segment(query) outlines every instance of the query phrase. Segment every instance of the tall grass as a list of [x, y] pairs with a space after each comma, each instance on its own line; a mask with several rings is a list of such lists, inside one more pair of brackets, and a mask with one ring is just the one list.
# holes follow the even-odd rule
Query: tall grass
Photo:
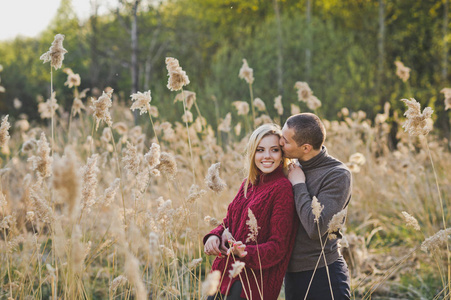
[[[105, 89], [112, 106], [103, 103], [103, 114], [96, 114], [96, 105], [101, 99], [93, 95], [81, 106], [84, 96], [76, 99], [69, 115], [61, 106], [52, 115], [52, 128], [32, 124], [27, 128], [12, 120], [11, 138], [2, 143], [0, 233], [0, 298], [25, 299], [147, 299], [203, 299], [202, 284], [211, 268], [211, 258], [203, 255], [201, 239], [213, 226], [203, 221], [206, 216], [222, 219], [242, 180], [243, 150], [253, 126], [272, 117], [254, 110], [252, 100], [253, 124], [247, 127], [245, 133], [237, 134], [229, 129], [235, 124], [227, 124], [228, 139], [222, 141], [215, 128], [205, 123], [195, 101], [198, 122], [187, 118], [170, 124], [162, 115], [152, 118], [139, 118], [135, 127], [129, 99], [121, 99], [110, 89]], [[393, 122], [400, 124], [405, 121], [388, 109], [374, 120], [367, 119], [363, 112], [350, 112], [345, 109], [333, 121], [324, 120], [328, 133], [326, 144], [330, 153], [346, 163], [354, 173], [353, 197], [348, 209], [347, 226], [342, 243], [344, 255], [351, 269], [353, 297], [373, 299], [388, 297], [450, 299], [448, 239], [433, 250], [434, 255], [420, 250], [425, 239], [450, 226], [451, 157], [446, 144], [435, 136], [433, 130], [425, 138], [428, 145], [400, 130], [397, 134], [399, 141], [394, 149], [389, 134]], [[216, 192], [203, 181], [213, 163], [220, 163], [221, 193]], [[408, 227], [401, 214], [405, 210], [418, 221], [421, 231]], [[51, 135], [54, 128], [51, 148], [46, 137]], [[190, 111], [183, 96], [184, 112]], [[283, 103], [288, 108], [293, 103]], [[252, 94], [252, 82], [248, 82]], [[100, 117], [105, 122], [97, 123]]]

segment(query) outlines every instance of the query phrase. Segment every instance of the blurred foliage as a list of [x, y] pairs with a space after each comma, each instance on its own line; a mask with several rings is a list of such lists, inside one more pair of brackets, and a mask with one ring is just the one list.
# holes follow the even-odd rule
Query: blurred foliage
[[[399, 99], [413, 97], [423, 105], [431, 106], [435, 110], [436, 126], [444, 136], [449, 136], [449, 114], [444, 111], [443, 96], [439, 91], [449, 84], [449, 70], [445, 83], [441, 77], [444, 41], [442, 28], [444, 3], [440, 0], [421, 1], [399, 0], [385, 0], [384, 22], [385, 26], [383, 73], [378, 79], [379, 1], [361, 0], [334, 0], [312, 1], [311, 24], [306, 23], [307, 1], [277, 0], [280, 11], [280, 36], [273, 1], [251, 0], [167, 0], [163, 1], [140, 1], [138, 16], [139, 86], [141, 91], [152, 90], [153, 102], [169, 120], [179, 120], [183, 108], [173, 105], [174, 94], [166, 88], [167, 76], [164, 58], [168, 56], [176, 57], [192, 81], [187, 89], [196, 92], [200, 110], [212, 125], [218, 122], [212, 96], [218, 100], [219, 118], [231, 111], [236, 118], [236, 112], [230, 103], [237, 100], [249, 101], [249, 86], [237, 77], [244, 57], [254, 71], [254, 96], [264, 100], [270, 113], [274, 112], [273, 99], [281, 93], [285, 109], [284, 118], [290, 115], [290, 103], [299, 104], [302, 111], [309, 111], [303, 103], [298, 103], [294, 87], [295, 81], [306, 81], [323, 104], [316, 113], [333, 120], [343, 106], [351, 111], [364, 110], [370, 118], [383, 111], [384, 102], [390, 102], [394, 111], [401, 115], [405, 108]], [[0, 94], [0, 114], [9, 113], [13, 118], [24, 112], [31, 119], [38, 119], [36, 97], [41, 94], [46, 100], [50, 93], [50, 74], [48, 65], [38, 59], [49, 47], [56, 33], [65, 34], [64, 46], [68, 51], [62, 65], [81, 75], [82, 81], [80, 88], [103, 89], [111, 85], [122, 101], [128, 101], [131, 89], [131, 39], [132, 5], [130, 1], [118, 1], [117, 9], [102, 15], [92, 14], [88, 20], [79, 20], [73, 12], [70, 0], [63, 0], [49, 27], [36, 38], [22, 38], [0, 42], [0, 62], [3, 66], [2, 83], [7, 92]], [[66, 75], [60, 70], [52, 72], [58, 101], [68, 110], [72, 102], [72, 92], [64, 84]], [[411, 77], [405, 84], [395, 74], [394, 60], [400, 60], [411, 69]], [[277, 61], [278, 48], [282, 51], [282, 90], [277, 87]], [[13, 110], [13, 98], [19, 98], [24, 104], [20, 110]], [[307, 73], [306, 50], [311, 50], [311, 71]]]

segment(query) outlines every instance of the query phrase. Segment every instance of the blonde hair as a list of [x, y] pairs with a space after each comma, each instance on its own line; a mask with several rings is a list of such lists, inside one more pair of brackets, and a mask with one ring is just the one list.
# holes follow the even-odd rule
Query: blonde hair
[[[245, 151], [245, 165], [246, 181], [244, 187], [244, 196], [247, 197], [247, 190], [250, 184], [254, 185], [256, 183], [259, 171], [255, 163], [255, 156], [256, 150], [262, 139], [267, 136], [274, 135], [278, 136], [279, 138], [283, 136], [280, 127], [276, 124], [263, 124], [256, 129], [251, 135], [247, 144]], [[282, 163], [285, 170], [288, 164], [288, 159], [282, 156]]]

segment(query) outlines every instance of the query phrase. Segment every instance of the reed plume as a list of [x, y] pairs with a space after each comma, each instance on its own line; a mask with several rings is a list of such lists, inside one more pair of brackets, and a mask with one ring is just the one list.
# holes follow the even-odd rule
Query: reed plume
[[213, 164], [209, 167], [207, 175], [205, 179], [205, 183], [206, 183], [209, 189], [217, 193], [219, 193], [223, 191], [227, 186], [224, 180], [220, 178], [219, 173], [220, 163], [215, 163], [217, 164]]
[[63, 60], [64, 60], [64, 54], [67, 53], [67, 50], [63, 48], [63, 45], [64, 35], [60, 34], [55, 35], [55, 36], [51, 46], [47, 52], [41, 55], [40, 60], [44, 60], [44, 63], [49, 62], [50, 62], [51, 66], [55, 68], [55, 70], [61, 68]]
[[91, 106], [91, 109], [93, 109], [93, 115], [96, 121], [96, 130], [97, 130], [100, 123], [102, 121], [106, 122], [108, 126], [112, 126], [112, 121], [109, 109], [112, 105], [112, 101], [111, 99], [113, 91], [113, 89], [110, 89], [106, 94], [104, 91], [101, 97], [99, 97], [96, 101], [93, 97], [92, 100], [93, 106]]
[[166, 63], [166, 67], [168, 71], [168, 75], [169, 77], [167, 86], [169, 90], [173, 91], [177, 91], [182, 89], [182, 88], [190, 83], [188, 76], [187, 76], [185, 71], [180, 67], [179, 62], [177, 59], [171, 57], [167, 57], [165, 61]]
[[42, 131], [40, 139], [37, 143], [37, 153], [33, 156], [28, 159], [28, 161], [32, 162], [32, 169], [35, 171], [39, 178], [45, 178], [50, 177], [52, 173], [52, 169], [51, 167], [53, 159], [50, 155], [51, 150], [48, 142], [44, 133]]
[[0, 148], [7, 146], [8, 142], [10, 139], [9, 131], [8, 131], [10, 128], [11, 127], [9, 121], [8, 123], [8, 119], [9, 115], [5, 115], [7, 116], [3, 117], [0, 127]]

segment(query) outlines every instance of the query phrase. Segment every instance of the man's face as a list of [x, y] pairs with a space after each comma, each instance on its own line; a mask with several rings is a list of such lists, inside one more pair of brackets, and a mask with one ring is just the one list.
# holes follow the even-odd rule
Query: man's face
[[294, 133], [295, 135], [294, 129], [290, 128], [285, 124], [283, 128], [282, 129], [282, 136], [279, 141], [280, 145], [282, 148], [285, 157], [290, 158], [296, 158], [302, 160], [302, 158], [304, 154], [300, 147], [297, 144], [293, 139]]

